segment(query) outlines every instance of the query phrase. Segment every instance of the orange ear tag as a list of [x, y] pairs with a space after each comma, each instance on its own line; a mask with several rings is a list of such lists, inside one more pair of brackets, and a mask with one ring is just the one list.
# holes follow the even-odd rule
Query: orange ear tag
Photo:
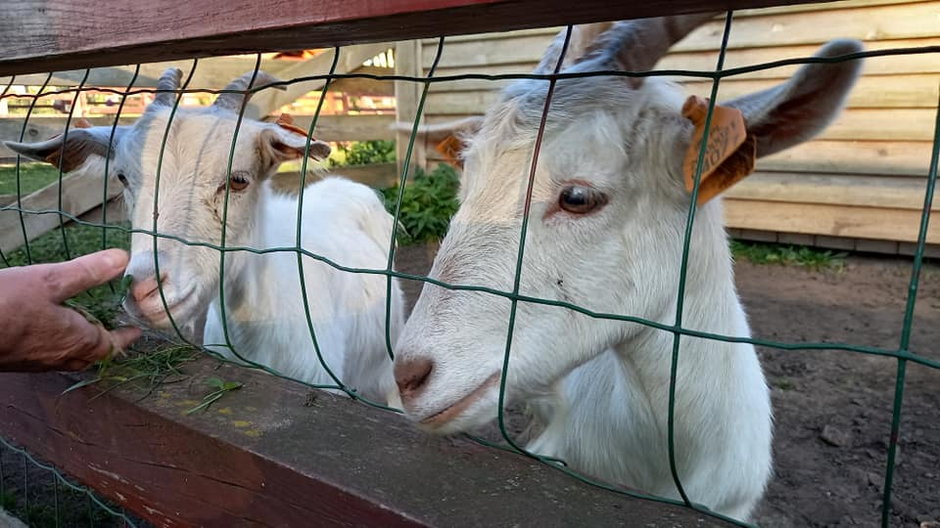
[[455, 135], [450, 135], [436, 145], [435, 149], [444, 157], [445, 161], [458, 168], [462, 168], [463, 164], [459, 155], [463, 144]]
[[[703, 161], [697, 203], [702, 205], [753, 172], [756, 155], [756, 138], [747, 135], [743, 116], [738, 109], [714, 105], [708, 139]], [[689, 96], [682, 109], [683, 116], [689, 119], [695, 126], [691, 142], [684, 159], [683, 170], [686, 190], [690, 192], [694, 189], [694, 179], [703, 137], [709, 101], [697, 96]]]
[[[303, 129], [293, 124], [294, 122], [292, 116], [283, 112], [274, 123], [287, 131], [306, 137], [308, 133]], [[311, 137], [311, 141], [315, 141], [315, 138]]]

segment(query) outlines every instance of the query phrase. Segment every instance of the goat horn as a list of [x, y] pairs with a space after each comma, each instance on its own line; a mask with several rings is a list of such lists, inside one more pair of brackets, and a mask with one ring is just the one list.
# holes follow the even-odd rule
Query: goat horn
[[698, 27], [714, 17], [717, 12], [650, 18], [619, 22], [601, 36], [592, 48], [592, 56], [600, 55], [615, 60], [622, 70], [637, 72], [651, 70], [663, 55], [676, 43]]
[[179, 88], [182, 77], [182, 71], [177, 68], [169, 68], [162, 74], [157, 83], [156, 89], [158, 90], [154, 100], [155, 104], [166, 106], [174, 106], [176, 98], [176, 92]]
[[[603, 22], [599, 23], [585, 24], [573, 26], [567, 49], [565, 49], [562, 69], [578, 61], [589, 49], [598, 36], [612, 27], [613, 22]], [[546, 51], [533, 73], [542, 74], [550, 74], [554, 71], [563, 50], [568, 30], [564, 28], [556, 36]]]
[[[256, 75], [251, 71], [231, 81], [224, 89], [233, 93], [220, 93], [213, 104], [213, 107], [239, 112], [245, 100], [254, 94], [248, 91], [254, 86], [277, 83], [281, 81], [273, 76], [263, 71], [258, 71]], [[286, 88], [282, 86], [273, 87], [284, 91]], [[255, 81], [252, 83], [253, 76]]]

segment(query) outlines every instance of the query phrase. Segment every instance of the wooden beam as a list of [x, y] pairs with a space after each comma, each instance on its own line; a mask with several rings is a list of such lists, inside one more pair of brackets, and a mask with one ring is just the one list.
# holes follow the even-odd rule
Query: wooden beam
[[[936, 98], [931, 105], [918, 108], [849, 108], [840, 113], [832, 124], [820, 133], [818, 139], [825, 140], [851, 141], [855, 140], [878, 141], [929, 141], [933, 138], [936, 119]], [[464, 93], [454, 92], [435, 92], [433, 86], [426, 104], [426, 114], [437, 116], [457, 116], [482, 114], [499, 98], [500, 93], [496, 91], [481, 91]], [[699, 91], [707, 94], [711, 88]]]
[[312, 7], [309, 2], [298, 0], [212, 0], [180, 3], [174, 0], [155, 0], [132, 4], [109, 5], [105, 14], [99, 0], [23, 0], [7, 3], [0, 25], [0, 45], [5, 57], [0, 63], [0, 75], [18, 74], [261, 51], [325, 47], [372, 42], [384, 42], [449, 34], [464, 34], [724, 9], [738, 9], [810, 2], [806, 0], [659, 0], [644, 2], [610, 2], [606, 0], [584, 0], [574, 3], [564, 0], [413, 0], [390, 2], [363, 0], [322, 0]]
[[[96, 386], [64, 393], [80, 376], [61, 374], [0, 374], [0, 433], [139, 516], [159, 526], [378, 526], [665, 525], [689, 528], [731, 526], [686, 509], [633, 499], [583, 484], [541, 463], [457, 438], [447, 439], [424, 435], [399, 416], [268, 375], [203, 358], [184, 367], [187, 382], [163, 385], [150, 397], [140, 400], [146, 388], [119, 388], [102, 395]], [[212, 377], [243, 383], [242, 389], [229, 393], [205, 411], [186, 414], [210, 389], [207, 380]]]
[[[102, 166], [89, 166], [88, 168], [65, 175], [62, 180], [61, 187], [57, 181], [23, 198], [20, 207], [25, 211], [59, 211], [59, 193], [63, 196], [61, 211], [77, 217], [101, 205], [103, 199]], [[5, 253], [15, 250], [24, 243], [20, 217], [17, 210], [11, 209], [0, 210], [0, 248]], [[26, 236], [30, 241], [60, 226], [59, 214], [53, 213], [34, 213], [24, 212], [22, 219], [26, 229]], [[123, 188], [116, 178], [110, 178], [108, 185], [108, 201], [121, 194]], [[15, 203], [5, 207], [15, 207]], [[70, 221], [65, 217], [64, 222]]]
[[[396, 169], [396, 163], [375, 163], [377, 164], [346, 166], [338, 167], [329, 170], [327, 174], [341, 176], [377, 189], [391, 187], [398, 183], [399, 173]], [[291, 171], [278, 172], [271, 180], [276, 189], [289, 193], [296, 193], [300, 186], [300, 173]], [[304, 182], [308, 185], [320, 179], [316, 176], [309, 174]]]
[[[925, 178], [882, 177], [853, 174], [821, 174], [774, 172], [755, 172], [727, 191], [726, 196], [738, 200], [757, 200], [761, 201], [835, 205], [914, 210], [920, 212], [923, 208], [927, 182]], [[932, 205], [932, 211], [940, 212], [940, 202]]]
[[[848, 95], [846, 105], [852, 109], [862, 108], [877, 109], [892, 108], [924, 108], [935, 109], [940, 95], [940, 83], [936, 74], [910, 74], [886, 76], [867, 75], [860, 77]], [[773, 87], [784, 80], [746, 79], [731, 77], [720, 81], [718, 101], [724, 101], [753, 93]], [[687, 93], [706, 97], [711, 93], [712, 81], [690, 81], [683, 83]]]
[[[537, 39], [519, 39], [510, 34], [497, 34], [504, 42], [500, 45], [469, 47], [454, 38], [448, 38], [438, 71], [440, 76], [465, 73], [469, 70], [481, 74], [525, 74], [530, 73], [550, 42], [553, 31], [544, 33]], [[725, 70], [787, 59], [810, 58], [818, 49], [818, 45], [778, 46], [738, 49], [729, 49], [726, 56]], [[865, 61], [864, 75], [928, 74], [940, 72], [940, 62], [936, 58], [936, 54], [924, 53], [913, 55], [903, 55], [873, 58]], [[656, 69], [675, 69], [699, 71], [712, 71], [716, 68], [717, 50], [704, 51], [672, 52], [663, 57], [657, 65]], [[865, 42], [865, 48], [872, 51], [891, 49], [940, 46], [940, 37], [899, 40], [878, 40]], [[733, 79], [788, 79], [798, 68], [797, 64], [766, 69], [727, 78], [723, 82]], [[490, 83], [495, 81], [458, 81], [471, 86]], [[436, 41], [424, 41], [423, 47], [426, 51], [436, 45]], [[838, 31], [830, 31], [826, 36], [834, 38], [839, 36]], [[447, 82], [444, 86], [461, 84]], [[493, 50], [503, 50], [495, 54]]]
[[[363, 94], [375, 96], [381, 96], [394, 97], [394, 81], [390, 79], [388, 80], [377, 80], [369, 78], [362, 78], [353, 77], [334, 80], [331, 84], [330, 90], [352, 94]], [[393, 69], [371, 66], [363, 66], [354, 71], [357, 74], [367, 74], [381, 76], [388, 76], [394, 73]]]
[[[331, 142], [346, 141], [384, 140], [394, 139], [395, 134], [391, 127], [394, 122], [395, 116], [387, 114], [379, 114], [375, 115], [320, 115], [314, 135], [316, 138]], [[312, 116], [294, 116], [294, 123], [304, 130], [308, 130]]]
[[[821, 44], [832, 38], [830, 32], [820, 28], [830, 28], [841, 37], [868, 40], [877, 35], [878, 40], [907, 39], [937, 36], [938, 2], [912, 2], [899, 9], [896, 5], [869, 6], [828, 10], [809, 13], [790, 12], [786, 13], [776, 12], [764, 14], [757, 13], [742, 24], [733, 26], [728, 46], [732, 48], [765, 47], [771, 39], [774, 46]], [[715, 50], [719, 48], [722, 36], [724, 21], [716, 18], [695, 31], [674, 46], [673, 51], [678, 52]], [[877, 33], [873, 34], [873, 26], [877, 27]]]
[[[319, 118], [315, 136], [327, 141], [394, 140], [395, 134], [391, 127], [395, 119], [393, 115], [385, 114], [363, 115], [324, 115]], [[67, 119], [59, 116], [31, 117], [27, 127], [24, 141], [29, 142], [41, 141], [63, 132]], [[0, 119], [0, 141], [13, 140], [18, 142], [23, 126], [23, 120], [15, 118]], [[310, 126], [311, 116], [294, 116], [295, 124], [306, 130]], [[110, 125], [114, 120], [110, 117], [86, 118], [93, 125]], [[15, 153], [0, 144], [0, 158], [15, 157]], [[132, 124], [136, 118], [126, 117], [120, 119], [120, 124]]]
[[[263, 90], [252, 97], [245, 116], [256, 119], [269, 114], [311, 91], [322, 89], [325, 83], [323, 79], [294, 83], [287, 86], [285, 90]], [[335, 73], [342, 74], [351, 72], [361, 67], [363, 62], [390, 48], [389, 44], [378, 43], [349, 46], [341, 49]], [[284, 81], [302, 77], [327, 74], [334, 59], [334, 52], [330, 51], [283, 69], [275, 75]]]
[[[24, 136], [23, 142], [34, 142], [43, 141], [63, 132], [68, 119], [64, 116], [33, 116], [28, 122]], [[23, 131], [24, 120], [20, 118], [1, 118], [0, 123], [0, 158], [15, 158], [16, 154], [1, 143], [3, 141], [18, 141]], [[96, 126], [110, 125], [114, 123], [112, 117], [94, 117], [86, 120]], [[136, 118], [132, 117], [122, 117], [118, 123], [124, 125], [133, 123]], [[78, 119], [73, 119], [73, 124]]]
[[[229, 81], [255, 67], [256, 55], [250, 55], [205, 58], [199, 61], [190, 83], [193, 88], [221, 88]], [[85, 87], [126, 87], [133, 77], [135, 66], [111, 66], [113, 67], [92, 68], [85, 83]], [[155, 88], [160, 75], [169, 67], [178, 67], [184, 71], [184, 76], [188, 77], [193, 64], [193, 60], [181, 60], [176, 61], [141, 64], [138, 76], [134, 84], [134, 88]], [[85, 74], [85, 69], [54, 72], [50, 85], [76, 86], [81, 82]], [[294, 62], [268, 59], [262, 59], [261, 68], [270, 73], [276, 75], [286, 67], [294, 66]], [[46, 81], [47, 73], [37, 73], [16, 76], [15, 83], [21, 85], [41, 85]], [[0, 87], [9, 84], [13, 79], [9, 76], [0, 78]]]
[[932, 152], [932, 141], [909, 142], [888, 140], [884, 141], [836, 141], [814, 140], [783, 151], [772, 156], [759, 160], [757, 165], [758, 169], [796, 172], [800, 171], [820, 173], [840, 173], [918, 176], [923, 177], [927, 175]]
[[[916, 242], [921, 216], [921, 211], [883, 207], [863, 207], [843, 205], [780, 202], [765, 200], [736, 199], [728, 197], [725, 201], [726, 226], [732, 228], [791, 233], [800, 233], [841, 237], [909, 242]], [[927, 243], [940, 244], [940, 227], [935, 220], [930, 225], [927, 237]]]

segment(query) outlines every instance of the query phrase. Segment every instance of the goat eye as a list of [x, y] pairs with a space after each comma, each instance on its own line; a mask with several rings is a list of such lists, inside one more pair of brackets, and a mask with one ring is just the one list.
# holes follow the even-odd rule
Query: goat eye
[[559, 207], [568, 212], [575, 214], [585, 214], [593, 211], [606, 204], [608, 200], [607, 196], [603, 193], [590, 187], [577, 185], [567, 187], [563, 189], [559, 197]]
[[229, 186], [232, 191], [241, 191], [247, 188], [249, 184], [249, 180], [243, 175], [238, 173], [235, 173], [231, 175], [229, 182]]
[[128, 186], [128, 182], [127, 178], [124, 174], [119, 172], [116, 176], [117, 178], [125, 187]]

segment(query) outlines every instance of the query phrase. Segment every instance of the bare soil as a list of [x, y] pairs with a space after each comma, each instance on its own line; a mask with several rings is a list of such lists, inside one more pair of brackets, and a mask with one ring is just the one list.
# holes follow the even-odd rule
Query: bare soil
[[[892, 358], [838, 350], [786, 350], [758, 347], [772, 393], [775, 417], [775, 475], [753, 521], [769, 528], [879, 526], [898, 360]], [[736, 264], [737, 285], [751, 320], [754, 337], [786, 343], [834, 343], [898, 349], [911, 271], [911, 259], [851, 256], [841, 270], [812, 270], [793, 266], [757, 265], [744, 261]], [[906, 371], [898, 459], [893, 485], [892, 526], [914, 526], [940, 520], [940, 371], [909, 362]], [[921, 276], [909, 350], [940, 361], [940, 266], [928, 262]], [[405, 273], [426, 274], [433, 256], [433, 248], [402, 248], [397, 268]], [[405, 281], [404, 288], [411, 304], [420, 290], [420, 283]]]
[[[776, 472], [756, 519], [764, 527], [808, 526], [874, 526], [879, 523], [898, 360], [844, 351], [789, 351], [760, 348], [760, 353], [772, 392], [776, 426], [774, 448]], [[911, 260], [851, 257], [842, 272], [816, 272], [792, 267], [756, 266], [745, 262], [737, 264], [737, 280], [756, 337], [786, 342], [835, 342], [898, 349], [911, 271]], [[892, 526], [918, 526], [923, 522], [940, 521], [940, 371], [911, 363], [907, 364], [899, 442], [900, 452], [893, 485]], [[940, 268], [929, 264], [921, 276], [909, 350], [936, 360], [940, 358]]]

